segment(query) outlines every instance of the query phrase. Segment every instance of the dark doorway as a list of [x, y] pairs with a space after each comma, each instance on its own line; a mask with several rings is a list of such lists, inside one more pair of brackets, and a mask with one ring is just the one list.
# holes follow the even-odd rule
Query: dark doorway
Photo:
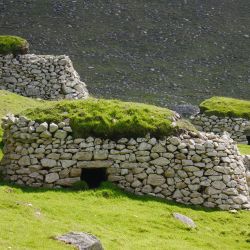
[[250, 136], [246, 136], [248, 143], [249, 146], [250, 144]]
[[89, 188], [96, 188], [100, 186], [101, 182], [105, 181], [107, 180], [106, 169], [107, 168], [83, 168], [81, 174], [81, 180], [86, 182], [87, 183]]

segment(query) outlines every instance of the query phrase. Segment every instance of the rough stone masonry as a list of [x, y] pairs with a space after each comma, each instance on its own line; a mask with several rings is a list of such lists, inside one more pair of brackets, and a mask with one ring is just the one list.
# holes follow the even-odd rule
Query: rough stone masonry
[[199, 114], [191, 117], [191, 121], [196, 127], [199, 131], [210, 132], [212, 132], [219, 135], [222, 135], [225, 131], [229, 133], [232, 139], [239, 143], [246, 144], [250, 143], [248, 140], [248, 137], [250, 141], [250, 121], [246, 119], [242, 118], [226, 117], [219, 117], [214, 115], [210, 116], [208, 116], [204, 114]]
[[15, 57], [12, 55], [0, 56], [0, 89], [11, 91], [24, 96], [51, 100], [58, 99], [84, 99], [88, 97], [88, 92], [85, 83], [81, 81], [78, 73], [74, 70], [73, 65], [69, 57], [64, 55], [57, 56], [51, 55], [41, 55], [27, 54], [25, 55], [20, 55]]
[[69, 120], [63, 121], [57, 124], [44, 122], [40, 123], [21, 117], [10, 115], [3, 119], [2, 126], [4, 130], [4, 156], [1, 162], [2, 171], [5, 178], [18, 184], [36, 187], [68, 187], [81, 180], [83, 169], [96, 169], [101, 168], [106, 170], [107, 179], [123, 189], [139, 195], [146, 194], [187, 204], [197, 204], [209, 207], [218, 207], [222, 209], [250, 209], [249, 188], [247, 184], [247, 166], [239, 152], [234, 141], [225, 134], [221, 137], [210, 133], [192, 133], [188, 132], [162, 139], [158, 139], [148, 136], [144, 138], [122, 138], [115, 141], [108, 139], [90, 137], [86, 138], [73, 138]]

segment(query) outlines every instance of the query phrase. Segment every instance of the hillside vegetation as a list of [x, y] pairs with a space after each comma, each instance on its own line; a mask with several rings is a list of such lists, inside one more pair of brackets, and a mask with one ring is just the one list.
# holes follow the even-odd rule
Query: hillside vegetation
[[[250, 223], [250, 212], [242, 211], [235, 214], [211, 209], [182, 205], [168, 201], [146, 197], [140, 197], [122, 192], [113, 185], [104, 184], [99, 189], [86, 191], [36, 189], [15, 187], [0, 182], [0, 243], [1, 249], [36, 250], [52, 249], [57, 250], [73, 249], [74, 248], [54, 240], [54, 237], [71, 231], [82, 231], [94, 234], [102, 241], [105, 249], [112, 250], [189, 250], [210, 250], [214, 249], [239, 250], [249, 249], [250, 241], [249, 227]], [[190, 217], [195, 221], [197, 228], [192, 230], [172, 217], [172, 212], [178, 212]]]
[[183, 0], [131, 0], [125, 1], [117, 0], [109, 1], [97, 0], [93, 1], [85, 0], [80, 1], [60, 0], [43, 0], [37, 1], [23, 0], [21, 1], [2, 1], [0, 8], [0, 34], [6, 34], [19, 35], [26, 38], [31, 43], [31, 52], [39, 54], [67, 54], [73, 59], [74, 65], [87, 85], [90, 93], [98, 97], [115, 98], [140, 102], [148, 102], [162, 106], [184, 102], [199, 103], [204, 99], [216, 95], [224, 95], [232, 97], [247, 99], [250, 93], [249, 74], [250, 48], [249, 44], [250, 38], [250, 1], [214, 0], [205, 1]]
[[200, 105], [201, 112], [205, 113], [207, 115], [216, 115], [220, 117], [226, 117], [224, 116], [233, 117], [239, 117], [243, 118], [250, 119], [250, 101], [237, 99], [232, 98], [220, 97], [215, 96], [202, 102]]

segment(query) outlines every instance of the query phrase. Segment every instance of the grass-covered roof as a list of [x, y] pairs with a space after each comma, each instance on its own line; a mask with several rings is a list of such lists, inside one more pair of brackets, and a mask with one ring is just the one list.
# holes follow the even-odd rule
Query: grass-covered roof
[[202, 102], [200, 105], [201, 112], [204, 113], [209, 116], [214, 115], [221, 117], [227, 117], [225, 116], [232, 117], [239, 117], [243, 118], [250, 119], [250, 100], [244, 100], [231, 98], [223, 97], [219, 97], [215, 96]]
[[4, 35], [0, 36], [0, 55], [14, 54], [15, 55], [19, 54], [23, 54], [27, 53], [29, 45], [27, 41], [24, 39], [20, 37], [16, 36], [2, 36]]
[[168, 109], [145, 104], [117, 101], [119, 100], [108, 100], [91, 98], [86, 100], [66, 100], [55, 102], [47, 102], [45, 106], [27, 110], [23, 114], [36, 121], [59, 122], [65, 119], [69, 118], [75, 136], [85, 137], [90, 135], [111, 138], [144, 136], [148, 133], [154, 136], [158, 137], [171, 134], [174, 129], [172, 125], [173, 112]]

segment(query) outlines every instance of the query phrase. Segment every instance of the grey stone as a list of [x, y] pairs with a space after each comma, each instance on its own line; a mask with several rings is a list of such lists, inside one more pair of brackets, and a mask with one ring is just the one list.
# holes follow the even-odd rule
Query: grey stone
[[151, 186], [150, 185], [146, 185], [142, 187], [144, 188], [141, 189], [141, 193], [142, 192], [147, 194], [152, 192], [153, 190]]
[[221, 181], [215, 181], [211, 183], [212, 186], [217, 189], [222, 190], [226, 188], [226, 185]]
[[94, 159], [97, 160], [106, 160], [108, 157], [108, 151], [106, 150], [98, 150], [94, 151]]
[[58, 180], [59, 180], [59, 175], [56, 173], [49, 173], [51, 174], [47, 174], [45, 177], [45, 182], [48, 183], [52, 183]]
[[54, 123], [51, 123], [49, 127], [49, 131], [52, 133], [53, 133], [58, 130], [58, 125]]
[[73, 184], [80, 181], [81, 180], [80, 177], [73, 177], [75, 178], [70, 178], [60, 179], [57, 181], [56, 182], [57, 185], [68, 187], [72, 186]]
[[44, 167], [52, 168], [57, 166], [57, 161], [52, 159], [45, 158], [41, 160], [41, 165]]
[[98, 238], [90, 234], [81, 232], [72, 232], [56, 237], [56, 239], [64, 242], [68, 244], [74, 245], [76, 247], [80, 250], [103, 250], [102, 244], [101, 243]]
[[54, 137], [60, 139], [65, 139], [67, 136], [67, 132], [63, 130], [59, 129], [61, 130], [58, 130], [55, 132]]
[[143, 142], [139, 145], [138, 150], [140, 151], [151, 150], [152, 146], [151, 144], [144, 142]]
[[177, 147], [171, 144], [166, 146], [168, 147], [167, 148], [169, 152], [173, 152], [177, 150]]
[[160, 144], [156, 144], [152, 149], [151, 152], [156, 153], [161, 153], [166, 152], [166, 148], [164, 147]]
[[169, 160], [163, 157], [158, 157], [160, 158], [156, 158], [155, 160], [150, 161], [151, 164], [161, 166], [165, 166], [169, 164], [171, 162]]
[[73, 157], [74, 160], [78, 160], [89, 161], [91, 160], [93, 155], [92, 152], [77, 152]]
[[81, 169], [77, 168], [72, 168], [70, 171], [70, 177], [80, 177], [81, 175], [81, 171], [82, 173]]
[[181, 142], [181, 140], [177, 137], [171, 137], [169, 140], [171, 144], [175, 145], [176, 146], [180, 144]]
[[200, 170], [198, 167], [192, 166], [186, 166], [182, 168], [187, 172], [196, 172]]
[[182, 165], [185, 166], [193, 166], [194, 164], [192, 160], [187, 160], [183, 159], [182, 161]]
[[160, 186], [166, 182], [165, 178], [161, 175], [154, 174], [150, 174], [148, 177], [147, 182], [147, 184], [154, 186]]
[[198, 198], [194, 198], [190, 200], [191, 203], [197, 205], [199, 205], [203, 203], [204, 201], [205, 200], [201, 197], [196, 197]]
[[107, 160], [102, 160], [104, 161], [98, 160], [94, 161], [78, 161], [77, 163], [77, 167], [80, 168], [106, 168], [110, 167], [113, 163], [113, 161]]
[[43, 131], [40, 135], [41, 138], [46, 138], [47, 139], [52, 137], [51, 133], [50, 132], [46, 130], [47, 131]]
[[68, 168], [76, 164], [78, 162], [75, 160], [62, 160], [60, 161], [63, 168]]
[[18, 164], [21, 166], [27, 166], [31, 165], [30, 158], [29, 156], [23, 156], [19, 159]]
[[45, 122], [41, 123], [36, 129], [36, 132], [40, 133], [46, 131], [48, 129], [48, 125], [47, 122]]
[[174, 169], [170, 168], [168, 169], [164, 172], [165, 177], [174, 177], [175, 176], [175, 172]]
[[180, 221], [187, 225], [188, 226], [192, 228], [195, 228], [196, 226], [196, 225], [192, 219], [186, 216], [179, 213], [173, 213], [174, 218], [175, 218]]

